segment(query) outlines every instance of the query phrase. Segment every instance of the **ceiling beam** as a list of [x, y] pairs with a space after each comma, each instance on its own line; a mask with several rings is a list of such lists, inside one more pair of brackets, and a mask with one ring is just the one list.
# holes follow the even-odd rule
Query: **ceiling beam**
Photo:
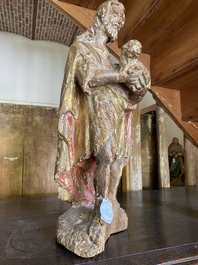
[[96, 9], [105, 1], [103, 0], [94, 0], [90, 1], [86, 0], [61, 0], [59, 1], [75, 5], [82, 7], [87, 8], [94, 10], [98, 10]]
[[32, 27], [32, 40], [35, 40], [36, 24], [37, 14], [38, 0], [35, 0], [33, 3], [33, 12]]
[[173, 120], [184, 133], [189, 140], [197, 147], [198, 147], [198, 130], [197, 123], [194, 123], [190, 121], [188, 122], [183, 121], [182, 118], [181, 107], [179, 99], [180, 90], [175, 90], [162, 87], [152, 86], [151, 88], [151, 92], [153, 96], [157, 103], [158, 104], [166, 111]]

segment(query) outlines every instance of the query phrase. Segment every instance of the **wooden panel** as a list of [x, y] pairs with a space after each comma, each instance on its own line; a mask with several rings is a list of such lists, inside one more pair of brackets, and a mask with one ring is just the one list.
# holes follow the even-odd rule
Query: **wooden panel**
[[[191, 0], [186, 1], [176, 0], [165, 0], [161, 5], [157, 5], [155, 9], [149, 17], [147, 16], [143, 18], [142, 23], [139, 23], [138, 27], [130, 30], [131, 33], [129, 38], [133, 38], [137, 39], [142, 43], [143, 47], [143, 52], [151, 54], [156, 50], [160, 48], [161, 43], [166, 42], [174, 36], [180, 29], [190, 21], [191, 21], [193, 17], [197, 16], [198, 10], [198, 2]], [[132, 9], [129, 18], [131, 24], [134, 23], [133, 17], [134, 15]]]
[[156, 119], [156, 104], [155, 106], [154, 104], [155, 108], [152, 108], [149, 113], [142, 114], [140, 115], [141, 125], [141, 146], [142, 166], [142, 185], [143, 189], [157, 189], [158, 187], [158, 183], [157, 162], [157, 140]]
[[146, 0], [142, 1], [136, 0], [130, 1], [124, 0], [123, 3], [125, 7], [126, 11], [125, 13], [126, 15], [126, 22], [123, 28], [120, 32], [119, 37], [120, 35], [119, 46], [121, 46], [129, 40], [134, 38], [135, 33], [138, 31], [140, 26], [145, 23], [152, 14], [154, 10], [164, 2], [161, 0]]
[[198, 16], [196, 16], [175, 35], [165, 43], [158, 48], [151, 56], [151, 60], [152, 68], [151, 66], [152, 78], [152, 84], [159, 86], [164, 86], [164, 83], [169, 81], [174, 78], [190, 70], [195, 68], [198, 64], [198, 40], [197, 36], [198, 28]]
[[132, 116], [131, 140], [131, 144], [130, 149], [131, 147], [131, 153], [129, 157], [129, 161], [125, 168], [123, 169], [122, 178], [122, 192], [140, 190], [142, 189], [142, 182], [141, 153], [141, 145], [140, 124], [140, 105], [138, 104], [136, 109], [133, 111]]
[[184, 89], [188, 88], [195, 89], [197, 88], [198, 80], [198, 69], [197, 67], [180, 75], [164, 83], [164, 86], [167, 87], [175, 89]]
[[42, 107], [5, 104], [0, 104], [0, 175], [0, 198], [22, 196], [40, 196], [53, 195], [57, 194], [57, 187], [54, 181], [54, 171], [57, 146], [57, 138], [58, 110], [54, 108], [46, 108]]
[[197, 128], [198, 131], [198, 122], [191, 122], [192, 125], [196, 128]]
[[154, 91], [157, 96], [159, 95], [161, 100], [166, 103], [169, 107], [170, 108], [177, 112], [181, 114], [180, 94], [180, 92], [179, 90], [175, 90], [162, 87], [151, 87], [151, 92]]
[[22, 192], [22, 184], [23, 162], [23, 146], [24, 130], [23, 107], [15, 105], [4, 104], [0, 104], [0, 156], [0, 198], [9, 197], [21, 196]]
[[59, 1], [63, 2], [79, 6], [86, 8], [93, 9], [93, 10], [97, 10], [97, 8], [105, 1], [103, 0], [94, 0], [90, 1], [84, 0], [61, 0]]
[[57, 187], [54, 181], [54, 172], [56, 155], [57, 145], [57, 128], [58, 120], [57, 109], [53, 108], [49, 108], [39, 107], [33, 106], [35, 107], [26, 107], [25, 112], [25, 128], [24, 151], [24, 165], [23, 188], [23, 196], [35, 196], [52, 195], [57, 192]]
[[197, 86], [193, 88], [188, 88], [181, 90], [181, 103], [182, 119], [185, 121], [190, 121], [188, 120], [194, 121], [198, 121], [198, 86]]
[[[175, 108], [177, 107], [169, 103], [169, 99], [165, 96], [171, 93], [161, 93], [161, 91], [165, 91], [166, 89], [167, 88], [156, 87], [152, 86], [151, 91], [156, 101], [170, 116], [178, 126], [184, 133], [193, 144], [197, 147], [198, 147], [198, 130], [194, 124], [190, 122], [188, 122], [182, 121], [182, 115], [180, 111]], [[175, 97], [172, 93], [172, 97], [176, 98], [171, 100], [174, 101], [176, 102], [180, 99], [178, 98], [175, 93]], [[179, 92], [178, 90], [177, 93]]]

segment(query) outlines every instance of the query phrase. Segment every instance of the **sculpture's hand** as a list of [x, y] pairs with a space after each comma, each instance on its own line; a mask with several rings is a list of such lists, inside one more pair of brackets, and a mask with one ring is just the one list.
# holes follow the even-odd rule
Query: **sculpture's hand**
[[119, 72], [119, 81], [118, 79], [119, 83], [123, 83], [121, 82], [126, 83], [128, 80], [129, 82], [130, 76], [130, 75], [128, 70], [125, 66], [125, 68], [121, 68]]
[[150, 84], [150, 76], [147, 70], [146, 70], [140, 66], [126, 65], [126, 66], [121, 68], [120, 70], [120, 74], [122, 77], [123, 82], [134, 92], [140, 91], [144, 89], [149, 88]]
[[129, 85], [130, 89], [134, 92], [143, 90], [144, 89], [149, 87], [149, 79], [145, 76], [144, 72], [140, 72], [142, 73], [134, 73], [129, 79], [127, 83], [131, 84]]

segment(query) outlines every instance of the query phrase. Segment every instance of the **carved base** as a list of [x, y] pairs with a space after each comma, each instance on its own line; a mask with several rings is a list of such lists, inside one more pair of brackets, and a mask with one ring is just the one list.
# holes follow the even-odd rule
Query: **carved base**
[[100, 217], [100, 208], [101, 200], [98, 199], [95, 204], [95, 207], [91, 206], [74, 206], [72, 207], [58, 218], [57, 227], [57, 241], [64, 246], [69, 250], [73, 252], [79, 256], [86, 258], [92, 257], [104, 251], [106, 241], [110, 236], [111, 234], [116, 233], [122, 231], [126, 229], [128, 225], [128, 218], [124, 210], [120, 206], [117, 202], [113, 202], [114, 218], [111, 224], [105, 223]]

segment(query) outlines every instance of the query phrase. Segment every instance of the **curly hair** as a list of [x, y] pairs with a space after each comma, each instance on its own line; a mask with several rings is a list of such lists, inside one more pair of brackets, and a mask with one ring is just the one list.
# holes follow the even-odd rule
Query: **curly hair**
[[119, 24], [120, 22], [120, 28], [122, 28], [125, 22], [125, 8], [123, 4], [117, 0], [109, 0], [102, 3], [97, 10], [94, 20], [91, 26], [82, 34], [78, 37], [77, 36], [77, 40], [82, 41], [80, 40], [86, 41], [84, 40], [90, 41], [94, 39], [96, 33], [96, 29], [101, 28], [102, 24], [104, 27], [105, 23], [105, 19], [109, 11], [111, 10], [116, 14], [119, 16], [120, 14], [120, 19]]

